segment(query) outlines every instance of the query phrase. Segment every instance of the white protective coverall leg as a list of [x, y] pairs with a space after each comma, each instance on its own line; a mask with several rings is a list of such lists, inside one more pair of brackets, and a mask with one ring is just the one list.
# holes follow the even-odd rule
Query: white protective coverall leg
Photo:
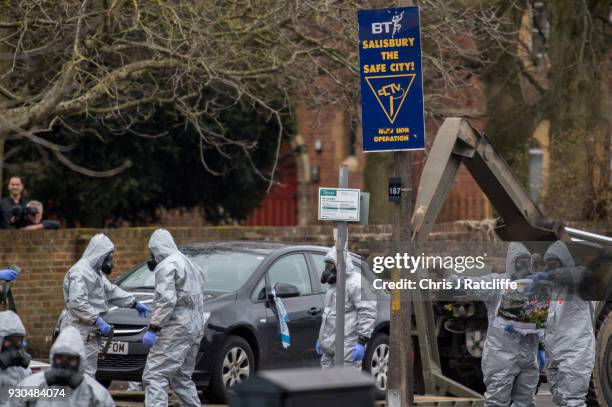
[[[5, 337], [13, 335], [25, 336], [26, 333], [24, 325], [18, 315], [12, 311], [2, 311], [0, 314], [0, 351], [1, 353]], [[11, 366], [7, 368], [3, 368], [0, 364], [0, 387], [14, 386], [32, 373], [29, 367], [25, 368], [21, 366]], [[0, 397], [0, 407], [4, 407], [8, 405], [8, 400], [4, 400]]]
[[94, 325], [99, 316], [109, 311], [109, 304], [119, 307], [130, 308], [134, 306], [136, 302], [135, 297], [113, 284], [103, 275], [100, 268], [107, 255], [114, 251], [114, 246], [110, 239], [103, 234], [98, 234], [92, 237], [80, 260], [70, 269], [64, 278], [63, 289], [66, 312], [61, 325], [60, 330], [70, 326], [75, 327], [80, 333], [85, 345], [86, 357], [84, 361], [86, 374], [95, 377], [100, 346], [98, 342], [99, 336], [98, 328]]
[[[345, 306], [344, 355], [345, 366], [353, 366], [360, 369], [362, 361], [353, 361], [353, 352], [359, 341], [359, 337], [370, 338], [377, 318], [377, 311], [376, 302], [370, 297], [367, 285], [362, 290], [361, 273], [354, 271], [354, 267], [347, 252], [345, 259], [346, 269]], [[322, 355], [321, 360], [321, 366], [326, 367], [333, 366], [335, 349], [336, 315], [336, 284], [330, 284], [326, 293], [319, 338]], [[337, 257], [336, 248], [332, 247], [325, 256], [325, 261], [336, 263]]]
[[143, 375], [143, 384], [145, 388], [145, 403], [147, 407], [159, 406], [167, 407], [168, 397], [166, 386], [170, 385], [183, 406], [201, 406], [194, 381], [190, 378], [194, 369], [199, 347], [204, 333], [204, 282], [202, 270], [179, 251], [169, 231], [161, 229], [154, 232], [149, 241], [149, 247], [157, 263], [155, 270], [155, 294], [151, 316], [150, 324], [160, 328], [156, 342], [149, 351]]
[[44, 371], [33, 374], [20, 382], [18, 386], [29, 389], [36, 388], [41, 390], [48, 389], [64, 389], [64, 395], [53, 398], [13, 398], [10, 405], [12, 407], [64, 407], [82, 406], [113, 407], [115, 404], [109, 392], [93, 378], [85, 373], [85, 366], [82, 362], [86, 361], [85, 347], [78, 330], [73, 327], [65, 327], [60, 333], [50, 351], [50, 363], [53, 364], [54, 355], [59, 354], [76, 356], [80, 359], [78, 373], [82, 374], [82, 380], [76, 388], [71, 389], [54, 385], [49, 387]]
[[544, 262], [556, 259], [560, 261], [561, 267], [549, 271], [550, 278], [555, 284], [553, 290], [549, 312], [546, 325], [545, 348], [548, 364], [547, 372], [549, 384], [555, 405], [566, 407], [582, 407], [587, 405], [585, 401], [594, 364], [595, 350], [595, 340], [593, 323], [594, 307], [592, 302], [583, 300], [573, 288], [577, 287], [587, 270], [583, 267], [577, 266], [565, 243], [558, 241], [549, 247], [544, 256]]
[[[488, 327], [481, 364], [486, 387], [485, 398], [485, 407], [512, 405], [516, 407], [535, 407], [535, 393], [539, 378], [539, 368], [537, 363], [538, 335], [534, 334], [523, 335], [517, 332], [507, 332], [504, 328], [496, 326], [495, 322], [504, 292], [500, 290], [473, 290], [473, 295], [486, 303], [488, 317]], [[508, 247], [505, 278], [512, 279], [516, 272], [516, 260], [522, 256], [530, 258], [530, 253], [523, 244], [516, 242], [511, 242]], [[489, 280], [502, 278], [501, 274], [490, 274], [480, 278], [480, 280]]]

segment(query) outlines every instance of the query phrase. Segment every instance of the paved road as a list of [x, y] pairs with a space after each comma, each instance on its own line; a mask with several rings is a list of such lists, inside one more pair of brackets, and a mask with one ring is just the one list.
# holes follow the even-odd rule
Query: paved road
[[547, 384], [543, 383], [540, 388], [538, 393], [536, 397], [536, 406], [539, 407], [554, 407], [554, 404], [553, 404], [551, 395]]

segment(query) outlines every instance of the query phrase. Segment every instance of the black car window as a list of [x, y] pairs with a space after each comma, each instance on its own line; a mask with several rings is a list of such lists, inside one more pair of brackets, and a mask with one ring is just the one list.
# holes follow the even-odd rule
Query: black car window
[[300, 253], [285, 256], [276, 261], [268, 270], [268, 274], [271, 287], [274, 287], [278, 282], [282, 283], [291, 284], [297, 287], [301, 295], [311, 294], [312, 290], [308, 268], [304, 254]]
[[[258, 266], [266, 256], [258, 253], [245, 252], [217, 249], [212, 248], [207, 250], [188, 252], [186, 254], [192, 261], [198, 265], [203, 273], [204, 279], [204, 291], [219, 292], [232, 292], [238, 290], [251, 276]], [[155, 289], [155, 273], [149, 271], [145, 263], [136, 268], [118, 283], [121, 288], [146, 288]]]
[[252, 300], [256, 301], [263, 300], [266, 298], [265, 282], [265, 278], [263, 277], [262, 277], [254, 289], [251, 296]]

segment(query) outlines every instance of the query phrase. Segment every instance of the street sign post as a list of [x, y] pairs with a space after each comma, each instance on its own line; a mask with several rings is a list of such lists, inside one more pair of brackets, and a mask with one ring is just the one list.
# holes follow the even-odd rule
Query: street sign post
[[319, 200], [318, 220], [335, 221], [337, 225], [336, 248], [337, 258], [336, 305], [336, 322], [334, 364], [337, 368], [344, 365], [344, 337], [345, 315], [345, 275], [346, 271], [345, 256], [347, 248], [348, 234], [347, 222], [360, 222], [361, 197], [360, 190], [348, 188], [348, 169], [347, 165], [341, 165], [339, 171], [339, 188], [329, 188], [319, 187]]
[[402, 7], [396, 8], [358, 11], [362, 113], [363, 147], [365, 152], [409, 150], [417, 150], [425, 148], [423, 88], [422, 83], [420, 25], [418, 7]]
[[[412, 182], [411, 165], [408, 151], [425, 149], [423, 81], [421, 63], [420, 21], [418, 7], [399, 7], [379, 10], [362, 10], [358, 12], [363, 144], [364, 152], [393, 151], [395, 176], [389, 179], [388, 196], [390, 202], [394, 202], [392, 236], [396, 253], [411, 252]], [[412, 346], [410, 333], [412, 318], [412, 300], [410, 290], [392, 290], [390, 339], [391, 355], [387, 399], [388, 407], [412, 406], [414, 402]], [[401, 272], [396, 268], [392, 273], [392, 281], [399, 281]], [[400, 0], [400, 6], [409, 6], [414, 3], [410, 0]]]

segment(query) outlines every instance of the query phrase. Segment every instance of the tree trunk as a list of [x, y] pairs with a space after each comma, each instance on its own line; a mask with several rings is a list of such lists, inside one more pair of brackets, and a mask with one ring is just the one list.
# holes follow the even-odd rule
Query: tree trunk
[[[1, 42], [0, 45], [0, 66], [0, 76], [2, 76], [9, 70], [12, 65], [11, 57], [12, 55], [12, 50], [6, 42]], [[3, 190], [3, 181], [4, 159], [6, 134], [0, 132], [0, 198], [2, 198]], [[10, 34], [10, 28], [0, 28], [0, 37], [7, 38]], [[4, 95], [0, 94], [0, 107], [9, 101]], [[0, 21], [8, 21], [11, 19], [6, 17], [0, 10]]]

